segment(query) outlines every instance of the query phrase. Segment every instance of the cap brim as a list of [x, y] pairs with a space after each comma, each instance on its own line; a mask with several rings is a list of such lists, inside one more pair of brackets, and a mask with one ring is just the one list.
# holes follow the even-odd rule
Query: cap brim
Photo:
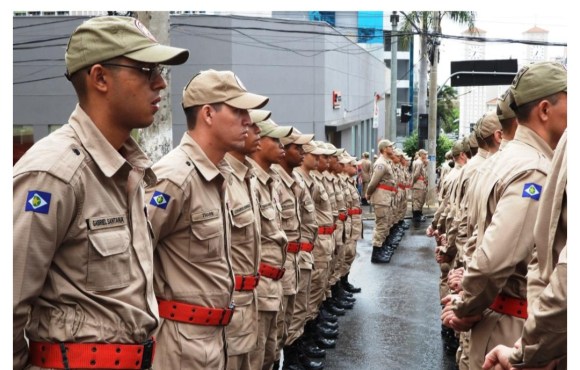
[[311, 154], [316, 155], [321, 155], [325, 154], [325, 150], [319, 148], [315, 148], [313, 151], [307, 152], [305, 152]]
[[257, 109], [261, 108], [267, 104], [270, 98], [263, 96], [247, 92], [237, 97], [224, 102], [233, 107], [240, 109]]
[[308, 143], [314, 138], [314, 134], [303, 134], [299, 136], [298, 139], [293, 142], [294, 144], [303, 145]]
[[271, 117], [271, 112], [267, 110], [252, 110], [249, 112], [252, 123], [258, 123], [266, 120]]
[[266, 133], [263, 132], [259, 135], [278, 139], [289, 136], [294, 128], [291, 126], [280, 126], [273, 129], [273, 130]]
[[185, 63], [189, 56], [189, 51], [186, 49], [179, 48], [158, 44], [145, 48], [123, 55], [126, 57], [140, 62], [149, 63], [171, 65], [177, 65]]

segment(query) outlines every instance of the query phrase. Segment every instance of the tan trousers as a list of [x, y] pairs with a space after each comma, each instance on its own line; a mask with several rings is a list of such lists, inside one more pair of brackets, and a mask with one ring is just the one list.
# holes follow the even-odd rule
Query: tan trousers
[[308, 269], [300, 269], [299, 282], [299, 286], [298, 291], [295, 297], [294, 308], [294, 313], [288, 329], [288, 336], [284, 345], [290, 345], [304, 333], [304, 327], [308, 313], [312, 274], [312, 270]]
[[324, 300], [328, 283], [329, 262], [315, 261], [314, 266], [312, 271], [311, 286], [309, 298], [307, 321], [314, 319], [318, 314], [320, 306]]
[[[250, 353], [250, 361], [251, 369], [255, 369], [270, 370], [274, 364], [277, 344], [277, 333], [276, 326], [278, 311], [259, 311], [258, 319], [259, 325], [258, 341], [256, 350]], [[204, 366], [198, 369], [205, 369]]]
[[227, 369], [228, 370], [252, 370], [250, 362], [250, 354], [248, 353], [238, 355], [228, 356]]
[[288, 329], [292, 320], [295, 306], [295, 299], [296, 295], [295, 294], [291, 295], [283, 295], [283, 304], [282, 311], [279, 312], [277, 319], [277, 345], [275, 359], [278, 360], [280, 359], [280, 353], [284, 346], [288, 336]]
[[384, 206], [380, 205], [374, 205], [375, 213], [375, 227], [373, 235], [372, 245], [380, 247], [389, 234], [389, 230], [391, 225], [390, 216], [391, 207]]
[[422, 211], [424, 203], [425, 203], [427, 191], [426, 189], [413, 189], [412, 204], [412, 210], [415, 211]]

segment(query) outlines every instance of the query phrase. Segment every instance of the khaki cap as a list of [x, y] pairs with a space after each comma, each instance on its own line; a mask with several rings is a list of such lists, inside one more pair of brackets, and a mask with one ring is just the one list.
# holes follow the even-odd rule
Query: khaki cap
[[423, 154], [427, 155], [428, 154], [427, 150], [423, 149], [420, 149], [418, 152], [418, 154]]
[[324, 151], [325, 152], [321, 154], [328, 155], [334, 155], [336, 152], [336, 148], [334, 149], [329, 149], [327, 148], [325, 143], [321, 141], [313, 141], [313, 142], [316, 146]]
[[522, 67], [512, 82], [511, 88], [514, 100], [518, 107], [529, 102], [555, 94], [559, 92], [567, 92], [567, 71], [562, 64], [554, 62], [542, 62], [535, 63]]
[[270, 98], [248, 92], [238, 77], [231, 71], [218, 71], [210, 69], [198, 73], [192, 78], [183, 91], [182, 106], [185, 108], [207, 104], [219, 103], [223, 103], [239, 109], [257, 109], [265, 106], [268, 102]]
[[516, 117], [515, 113], [510, 106], [513, 101], [513, 96], [509, 87], [499, 99], [498, 97], [498, 101], [496, 109], [496, 113], [500, 121], [503, 120], [511, 119]]
[[262, 137], [270, 137], [279, 139], [288, 136], [292, 133], [293, 127], [291, 126], [280, 126], [276, 124], [271, 118], [264, 121], [256, 123], [261, 130], [260, 135]]
[[302, 134], [298, 129], [294, 128], [293, 129], [291, 135], [288, 136], [280, 139], [283, 146], [290, 144], [295, 143], [293, 144], [303, 145], [308, 143], [314, 138], [314, 134]]
[[336, 148], [333, 144], [329, 143], [325, 143], [326, 150], [327, 149], [335, 151], [333, 155], [339, 157], [341, 154], [345, 152], [345, 149], [343, 148]]
[[472, 148], [478, 148], [478, 144], [477, 142], [476, 135], [477, 129], [473, 130], [467, 138], [467, 145]]
[[302, 145], [302, 147], [305, 153], [309, 153], [314, 155], [318, 155], [325, 154], [327, 150], [319, 148], [313, 141], [310, 141], [309, 143]]
[[267, 120], [271, 115], [271, 111], [265, 110], [256, 109], [252, 109], [248, 111], [251, 119], [254, 124]]
[[[391, 146], [393, 146], [393, 142], [387, 139], [384, 139], [380, 141], [379, 140], [378, 147], [379, 152], [380, 152], [385, 148]], [[378, 159], [378, 156], [377, 157]]]
[[453, 158], [454, 157], [459, 156], [463, 151], [464, 153], [464, 140], [462, 139], [458, 139], [460, 140], [456, 140], [453, 145], [451, 150]]
[[497, 115], [495, 112], [487, 112], [481, 119], [474, 132], [481, 138], [485, 139], [493, 134], [497, 131], [502, 129], [502, 128]]
[[83, 68], [117, 57], [124, 56], [139, 62], [160, 64], [175, 65], [184, 63], [189, 57], [189, 50], [159, 44], [155, 38], [140, 21], [131, 17], [106, 16], [92, 18], [86, 21], [77, 28], [70, 37], [65, 54], [67, 72], [69, 76]]

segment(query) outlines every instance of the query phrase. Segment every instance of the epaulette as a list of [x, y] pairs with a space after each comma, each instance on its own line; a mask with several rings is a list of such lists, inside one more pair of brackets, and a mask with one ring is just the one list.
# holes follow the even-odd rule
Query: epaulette
[[71, 145], [60, 147], [40, 145], [31, 148], [21, 159], [16, 165], [13, 170], [14, 176], [27, 172], [46, 172], [68, 184], [86, 159], [86, 155], [82, 147], [76, 144]]

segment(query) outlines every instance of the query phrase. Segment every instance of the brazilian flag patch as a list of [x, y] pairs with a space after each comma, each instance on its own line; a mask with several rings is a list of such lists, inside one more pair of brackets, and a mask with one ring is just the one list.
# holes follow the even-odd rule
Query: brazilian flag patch
[[169, 195], [158, 191], [155, 191], [150, 201], [150, 204], [157, 207], [165, 210], [171, 198]]
[[28, 192], [27, 198], [25, 206], [25, 212], [33, 212], [37, 213], [48, 214], [50, 205], [51, 197], [51, 193], [34, 190]]
[[542, 190], [542, 186], [534, 183], [526, 183], [524, 186], [523, 190], [522, 197], [528, 197], [534, 200], [538, 201], [540, 198]]

